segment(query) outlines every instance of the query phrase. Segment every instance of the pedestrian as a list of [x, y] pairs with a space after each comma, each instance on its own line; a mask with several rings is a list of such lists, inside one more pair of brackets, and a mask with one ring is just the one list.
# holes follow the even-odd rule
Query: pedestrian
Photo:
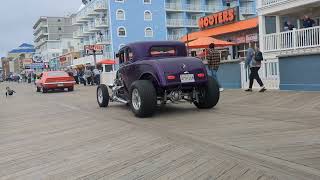
[[220, 53], [219, 51], [215, 49], [215, 47], [214, 43], [211, 43], [207, 52], [206, 61], [206, 66], [208, 73], [208, 75], [213, 77], [217, 82], [218, 83], [220, 92], [224, 90], [221, 86], [218, 80], [218, 76], [217, 75], [220, 64], [221, 59], [220, 57]]
[[90, 71], [90, 67], [87, 67], [85, 71], [84, 72], [84, 76], [87, 83], [89, 86], [91, 84], [92, 86], [92, 80], [93, 74], [91, 70]]
[[259, 91], [260, 92], [265, 92], [266, 90], [266, 89], [260, 77], [259, 76], [259, 70], [261, 67], [261, 61], [263, 60], [263, 56], [261, 51], [260, 51], [258, 47], [257, 46], [254, 50], [253, 47], [253, 42], [252, 44], [251, 42], [250, 47], [247, 51], [246, 63], [246, 67], [248, 67], [250, 68], [250, 72], [249, 79], [250, 80], [249, 84], [249, 88], [246, 90], [244, 91], [251, 92], [252, 92], [253, 82], [254, 84], [254, 79], [257, 81], [261, 88]]
[[96, 85], [99, 85], [100, 83], [100, 71], [95, 67], [93, 71], [94, 77], [94, 81]]
[[305, 28], [309, 28], [314, 26], [315, 22], [314, 20], [309, 17], [310, 16], [305, 15], [303, 21], [303, 27]]
[[74, 79], [75, 79], [77, 85], [78, 83], [79, 85], [79, 81], [78, 72], [77, 68], [73, 68], [72, 70]]
[[290, 30], [291, 31], [295, 28], [293, 24], [289, 21], [286, 21], [284, 24], [284, 31], [289, 31]]
[[83, 69], [79, 69], [78, 75], [80, 80], [80, 85], [81, 83], [85, 85], [83, 86], [86, 86], [86, 80], [84, 76], [84, 70]]

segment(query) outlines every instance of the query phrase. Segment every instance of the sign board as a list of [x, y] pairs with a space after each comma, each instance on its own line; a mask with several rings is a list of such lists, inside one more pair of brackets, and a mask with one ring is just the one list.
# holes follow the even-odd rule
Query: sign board
[[235, 38], [235, 43], [240, 44], [247, 42], [246, 41], [246, 37], [244, 36], [240, 36]]
[[85, 45], [84, 48], [86, 55], [91, 55], [95, 54], [97, 55], [101, 55], [103, 54], [104, 46], [105, 45]]
[[24, 65], [28, 65], [33, 63], [33, 60], [31, 59], [23, 59], [22, 61]]
[[233, 8], [227, 9], [225, 10], [220, 12], [214, 13], [210, 15], [203, 17], [202, 17], [198, 20], [198, 24], [201, 30], [202, 29], [206, 29], [215, 27], [221, 25], [237, 21], [239, 12], [238, 7]]
[[258, 34], [256, 33], [252, 34], [250, 34], [246, 35], [246, 43], [253, 42], [257, 42], [258, 40]]
[[30, 65], [30, 69], [43, 69], [44, 67], [44, 63], [33, 63]]
[[39, 54], [34, 54], [33, 57], [33, 62], [36, 63], [42, 63], [43, 61], [42, 56]]

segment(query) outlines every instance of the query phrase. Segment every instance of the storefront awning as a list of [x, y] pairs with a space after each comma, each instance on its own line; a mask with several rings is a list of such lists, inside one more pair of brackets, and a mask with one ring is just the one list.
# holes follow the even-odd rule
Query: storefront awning
[[201, 37], [207, 37], [220, 35], [230, 33], [241, 31], [258, 27], [258, 18], [253, 18], [247, 20], [241, 21], [234, 23], [221, 26], [214, 28], [188, 34], [188, 38], [187, 35], [186, 35], [181, 38], [181, 41], [185, 42], [194, 40]]
[[188, 48], [192, 49], [201, 48], [208, 48], [208, 46], [212, 43], [214, 43], [216, 47], [217, 46], [230, 46], [235, 45], [235, 43], [221, 40], [210, 37], [202, 37], [198, 38], [198, 39], [188, 43]]

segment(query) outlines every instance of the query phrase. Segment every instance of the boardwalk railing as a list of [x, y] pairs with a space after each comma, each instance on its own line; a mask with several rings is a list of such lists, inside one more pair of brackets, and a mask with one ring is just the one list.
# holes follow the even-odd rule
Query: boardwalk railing
[[[261, 67], [259, 71], [260, 78], [261, 78], [264, 84], [267, 89], [279, 89], [280, 80], [279, 67], [279, 63], [278, 59], [269, 59], [265, 61], [262, 61], [262, 63]], [[247, 68], [246, 69], [244, 62], [240, 63], [241, 67], [241, 80], [242, 88], [244, 89], [249, 87], [249, 78], [250, 72], [249, 68]], [[259, 86], [255, 80], [253, 88], [259, 88]]]
[[314, 27], [302, 29], [283, 32], [264, 35], [263, 39], [264, 41], [264, 52], [268, 52], [286, 50], [296, 49], [303, 48], [319, 47], [320, 45], [320, 26], [315, 26], [317, 27]]

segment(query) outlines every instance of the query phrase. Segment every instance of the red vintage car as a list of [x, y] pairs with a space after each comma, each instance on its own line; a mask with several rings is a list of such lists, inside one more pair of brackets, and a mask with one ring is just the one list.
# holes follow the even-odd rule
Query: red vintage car
[[67, 87], [68, 91], [73, 91], [74, 89], [74, 87], [75, 81], [73, 77], [69, 76], [69, 74], [63, 71], [49, 71], [47, 72], [43, 72], [40, 76], [41, 78], [37, 81], [36, 82], [36, 88], [37, 92], [43, 91], [41, 92], [45, 93], [49, 91], [47, 90], [54, 90], [59, 89], [63, 90]]

